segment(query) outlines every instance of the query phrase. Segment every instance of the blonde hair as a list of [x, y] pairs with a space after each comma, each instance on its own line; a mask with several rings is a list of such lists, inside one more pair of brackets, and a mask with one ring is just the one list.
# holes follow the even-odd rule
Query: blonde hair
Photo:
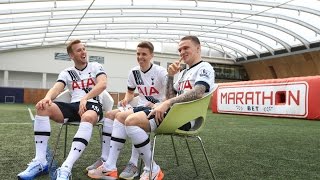
[[72, 51], [72, 47], [73, 45], [81, 43], [81, 41], [77, 39], [76, 40], [72, 40], [72, 41], [68, 43], [67, 48], [67, 52], [68, 54], [72, 53], [73, 49]]

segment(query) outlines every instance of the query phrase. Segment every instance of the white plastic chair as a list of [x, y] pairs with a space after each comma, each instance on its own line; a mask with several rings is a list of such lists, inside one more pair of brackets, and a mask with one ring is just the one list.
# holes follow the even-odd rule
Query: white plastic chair
[[[80, 123], [78, 122], [67, 122], [69, 121], [66, 122], [61, 124], [55, 145], [54, 147], [52, 161], [51, 159], [50, 166], [51, 166], [54, 159], [60, 139], [61, 133], [64, 126], [65, 126], [64, 148], [64, 160], [66, 156], [67, 137], [68, 135], [68, 126], [79, 126]], [[99, 96], [103, 111], [108, 111], [112, 110], [114, 103], [114, 101], [110, 94], [105, 90], [99, 95]], [[57, 98], [53, 101], [58, 102], [65, 102], [69, 103], [71, 100], [71, 96], [68, 90], [65, 90], [57, 96]], [[100, 142], [102, 142], [102, 136], [103, 122], [99, 121], [101, 122], [97, 122], [95, 126], [96, 126], [99, 128], [100, 138]]]

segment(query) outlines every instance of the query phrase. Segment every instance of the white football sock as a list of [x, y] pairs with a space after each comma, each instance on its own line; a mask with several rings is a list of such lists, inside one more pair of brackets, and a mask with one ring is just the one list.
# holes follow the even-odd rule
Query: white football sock
[[49, 116], [41, 116], [37, 115], [35, 116], [34, 125], [34, 135], [36, 150], [36, 154], [34, 159], [41, 162], [43, 165], [47, 164], [46, 156], [48, 141], [50, 137], [51, 129], [50, 123]]
[[[148, 134], [144, 130], [137, 126], [126, 126], [126, 130], [129, 137], [131, 138], [132, 142], [138, 151], [142, 158], [145, 164], [145, 168], [146, 170], [150, 170], [151, 156], [151, 145], [150, 140]], [[154, 161], [153, 163], [153, 172], [157, 172], [159, 168], [158, 166]]]
[[74, 163], [76, 162], [81, 155], [85, 149], [87, 145], [90, 140], [92, 133], [93, 126], [91, 123], [87, 122], [81, 122], [79, 126], [78, 130], [74, 137], [71, 147], [71, 149], [67, 158], [64, 162], [61, 167], [69, 169], [71, 171], [72, 168]]
[[111, 136], [113, 128], [113, 120], [112, 120], [108, 118], [104, 118], [103, 127], [103, 131], [102, 138], [103, 142], [102, 143], [101, 158], [106, 161], [108, 158], [110, 147]]
[[123, 124], [116, 119], [114, 121], [112, 135], [110, 145], [110, 150], [109, 154], [108, 159], [105, 164], [106, 169], [111, 170], [117, 169], [116, 166], [117, 160], [126, 140], [127, 136], [124, 124]]
[[139, 157], [139, 153], [137, 149], [135, 147], [133, 143], [132, 146], [132, 152], [129, 162], [133, 163], [137, 168], [137, 166]]

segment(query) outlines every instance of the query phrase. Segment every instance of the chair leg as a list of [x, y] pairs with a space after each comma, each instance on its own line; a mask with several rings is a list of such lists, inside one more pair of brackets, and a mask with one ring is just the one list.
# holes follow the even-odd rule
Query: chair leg
[[103, 141], [103, 134], [102, 136], [103, 130], [103, 125], [102, 124], [98, 124], [99, 133], [100, 139], [100, 146], [101, 146], [100, 150], [102, 151]]
[[209, 168], [213, 179], [215, 180], [215, 177], [211, 166], [209, 162], [209, 160], [207, 156], [207, 154], [204, 147], [203, 143], [200, 137], [198, 136], [196, 136], [200, 143], [202, 148], [202, 150], [204, 154]]
[[66, 153], [67, 143], [68, 129], [68, 125], [65, 125], [65, 134], [64, 147], [64, 156], [63, 156], [65, 160], [66, 156]]
[[55, 144], [53, 152], [52, 159], [50, 163], [50, 167], [52, 167], [52, 164], [54, 160], [55, 156], [57, 150], [61, 135], [62, 129], [64, 125], [65, 124], [61, 124], [60, 129], [59, 127], [59, 132], [57, 136], [57, 140]]
[[173, 135], [171, 135], [171, 139], [174, 151], [177, 164], [178, 167], [179, 165], [179, 163], [177, 154], [174, 142]]
[[154, 157], [156, 142], [156, 135], [154, 135], [153, 144], [152, 148], [151, 157], [150, 170], [149, 179], [152, 179], [152, 175], [153, 165]]
[[142, 172], [143, 166], [143, 161], [141, 157], [139, 161], [140, 163], [138, 171], [138, 176], [139, 178]]
[[197, 177], [199, 175], [196, 167], [192, 153], [190, 149], [189, 142], [188, 144], [187, 137], [185, 137], [185, 139], [189, 153], [194, 167]]

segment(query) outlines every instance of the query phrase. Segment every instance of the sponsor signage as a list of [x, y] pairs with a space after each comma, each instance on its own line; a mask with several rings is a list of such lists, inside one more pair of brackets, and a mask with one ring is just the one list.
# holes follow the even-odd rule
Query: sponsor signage
[[257, 84], [242, 85], [220, 86], [217, 90], [217, 111], [221, 113], [251, 114], [258, 115], [276, 116], [293, 117], [298, 117], [302, 118], [308, 115], [308, 86], [307, 82], [289, 82], [285, 83]]

